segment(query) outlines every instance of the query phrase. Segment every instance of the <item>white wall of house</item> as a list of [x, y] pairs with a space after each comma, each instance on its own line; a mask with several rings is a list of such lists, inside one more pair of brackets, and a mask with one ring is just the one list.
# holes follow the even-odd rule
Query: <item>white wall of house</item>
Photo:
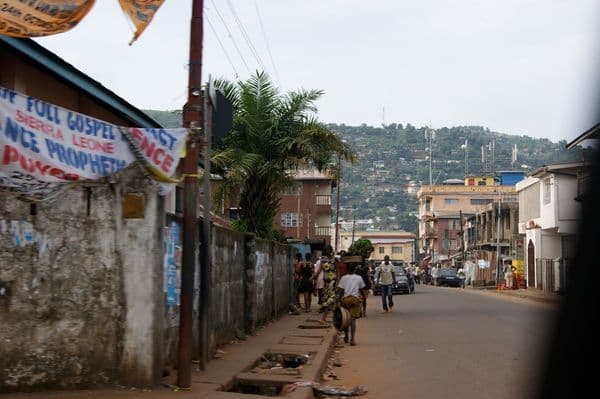
[[581, 206], [580, 202], [575, 201], [574, 199], [578, 194], [578, 184], [575, 176], [555, 175], [555, 183], [556, 197], [558, 198], [557, 209], [558, 232], [562, 234], [576, 234], [578, 229], [578, 223], [580, 218]]
[[541, 232], [541, 250], [538, 257], [536, 253], [536, 257], [547, 259], [554, 259], [560, 257], [562, 253], [562, 245], [560, 235], [552, 232], [547, 232], [543, 230]]
[[553, 175], [551, 175], [540, 179], [540, 224], [543, 229], [553, 228], [557, 226], [557, 196], [555, 179]]

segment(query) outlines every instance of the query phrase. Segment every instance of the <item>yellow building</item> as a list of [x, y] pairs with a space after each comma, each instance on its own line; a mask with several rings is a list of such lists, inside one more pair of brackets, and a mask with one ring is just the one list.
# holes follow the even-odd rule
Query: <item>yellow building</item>
[[464, 185], [467, 186], [492, 186], [496, 185], [496, 181], [494, 177], [492, 176], [468, 176], [464, 178]]
[[[378, 262], [383, 261], [384, 256], [389, 255], [392, 262], [398, 262], [402, 261], [408, 263], [414, 260], [414, 256], [415, 234], [404, 231], [356, 231], [354, 234], [354, 240], [363, 239], [368, 239], [373, 244], [374, 250], [369, 259]], [[352, 243], [353, 232], [349, 231], [342, 231], [340, 234], [340, 250], [348, 250]]]

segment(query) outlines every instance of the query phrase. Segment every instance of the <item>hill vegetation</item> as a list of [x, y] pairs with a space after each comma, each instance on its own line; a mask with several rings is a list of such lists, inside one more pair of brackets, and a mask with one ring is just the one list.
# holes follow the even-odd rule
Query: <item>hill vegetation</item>
[[[394, 123], [381, 127], [375, 127], [366, 125], [352, 126], [341, 124], [327, 124], [328, 128], [338, 133], [357, 154], [359, 158], [355, 164], [342, 163], [342, 180], [340, 196], [340, 220], [373, 219], [368, 228], [387, 230], [401, 230], [417, 232], [417, 200], [413, 192], [421, 186], [429, 184], [429, 170], [427, 128]], [[579, 147], [571, 150], [565, 150], [566, 140], [555, 143], [547, 139], [540, 139], [522, 135], [510, 135], [492, 131], [482, 126], [457, 126], [437, 129], [432, 147], [432, 179], [434, 184], [440, 184], [447, 179], [463, 179], [465, 175], [465, 165], [468, 158], [468, 175], [488, 174], [503, 170], [521, 170], [527, 173], [546, 164], [580, 160], [589, 156], [588, 151]], [[144, 111], [166, 127], [179, 127], [182, 123], [182, 111]], [[516, 145], [517, 151], [516, 162], [513, 162], [513, 149]], [[464, 148], [465, 141], [469, 144]]]

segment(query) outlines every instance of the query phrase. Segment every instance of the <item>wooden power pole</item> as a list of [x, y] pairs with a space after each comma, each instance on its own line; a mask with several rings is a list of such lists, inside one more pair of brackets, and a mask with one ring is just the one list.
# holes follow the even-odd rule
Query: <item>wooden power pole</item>
[[178, 353], [178, 369], [177, 384], [179, 388], [189, 389], [191, 385], [192, 341], [193, 296], [194, 273], [196, 261], [197, 240], [198, 166], [202, 120], [202, 101], [201, 78], [203, 31], [203, 0], [192, 0], [192, 14], [190, 30], [189, 66], [188, 85], [188, 99], [183, 110], [183, 124], [189, 131], [185, 157], [182, 169], [184, 180], [183, 229], [183, 245], [180, 300], [180, 323]]

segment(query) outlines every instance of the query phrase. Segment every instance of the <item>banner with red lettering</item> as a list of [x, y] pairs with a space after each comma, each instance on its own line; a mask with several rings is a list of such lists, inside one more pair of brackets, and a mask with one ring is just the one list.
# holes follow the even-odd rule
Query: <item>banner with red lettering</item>
[[125, 168], [137, 160], [147, 168], [155, 179], [161, 182], [171, 182], [186, 138], [186, 129], [173, 129], [120, 127], [80, 113], [74, 112], [0, 86], [0, 189], [7, 190], [27, 196], [43, 198], [65, 184], [90, 180], [96, 180], [112, 175]]

